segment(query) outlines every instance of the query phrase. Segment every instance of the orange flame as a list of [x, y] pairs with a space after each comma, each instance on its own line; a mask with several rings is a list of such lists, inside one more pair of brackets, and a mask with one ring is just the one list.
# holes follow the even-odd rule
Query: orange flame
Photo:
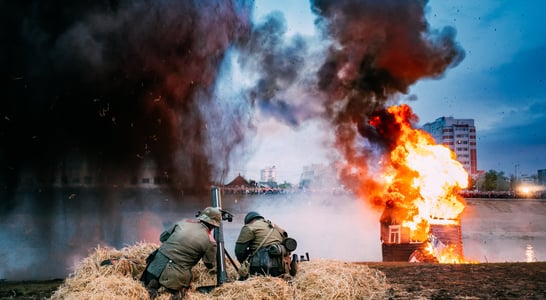
[[[436, 144], [433, 138], [425, 131], [413, 128], [409, 120], [413, 115], [410, 108], [406, 105], [388, 107], [387, 112], [393, 115], [396, 122], [399, 127], [399, 134], [393, 148], [388, 157], [388, 162], [382, 175], [385, 188], [382, 198], [397, 208], [389, 212], [397, 215], [388, 217], [395, 220], [405, 228], [409, 229], [411, 240], [425, 242], [429, 239], [430, 231], [430, 225], [436, 224], [441, 225], [460, 225], [459, 218], [465, 207], [464, 199], [457, 193], [459, 189], [467, 187], [468, 181], [468, 175], [464, 168], [455, 158], [455, 154], [446, 146]], [[434, 253], [430, 250], [440, 262], [464, 262], [463, 258], [457, 256], [452, 247], [448, 245], [441, 251]], [[382, 121], [378, 119], [371, 119], [370, 124], [375, 126]]]
[[424, 250], [428, 253], [433, 256], [437, 259], [439, 263], [451, 264], [474, 263], [478, 263], [478, 261], [473, 260], [469, 260], [463, 257], [457, 249], [458, 245], [451, 244], [445, 245], [440, 246], [442, 247], [434, 247], [432, 243], [429, 241], [427, 241]]

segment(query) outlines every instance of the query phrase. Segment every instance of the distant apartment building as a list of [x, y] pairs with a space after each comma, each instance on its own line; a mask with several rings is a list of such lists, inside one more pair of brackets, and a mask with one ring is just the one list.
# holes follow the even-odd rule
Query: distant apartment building
[[538, 182], [538, 178], [535, 178], [535, 176], [527, 174], [522, 174], [516, 179], [520, 182], [519, 183], [532, 185]]
[[423, 129], [430, 134], [435, 140], [437, 144], [442, 144], [447, 146], [456, 154], [456, 158], [470, 175], [476, 175], [478, 172], [477, 167], [476, 132], [473, 119], [456, 119], [452, 117], [442, 117], [437, 119], [433, 122], [424, 124]]
[[[118, 173], [107, 173], [96, 167], [91, 166], [85, 161], [69, 156], [63, 162], [57, 166], [57, 170], [52, 178], [51, 185], [55, 187], [86, 187], [91, 188], [108, 186], [123, 187], [154, 188], [170, 183], [170, 178], [166, 173], [160, 174], [155, 163], [149, 160], [144, 160], [138, 172], [129, 173], [122, 171]], [[27, 173], [25, 178], [24, 184], [28, 184], [32, 182], [33, 173]]]
[[331, 165], [317, 164], [312, 164], [310, 165], [304, 166], [302, 172], [300, 176], [300, 180], [299, 187], [302, 188], [326, 189], [331, 190], [340, 189], [341, 187], [337, 179], [335, 169]]
[[276, 167], [274, 166], [270, 166], [272, 167], [266, 167], [266, 168], [261, 170], [260, 173], [260, 182], [276, 182]]
[[537, 176], [538, 184], [543, 185], [541, 186], [546, 186], [546, 169], [539, 169], [537, 172]]
[[303, 187], [309, 187], [311, 183], [318, 185], [322, 184], [322, 179], [321, 178], [325, 172], [324, 173], [325, 166], [321, 164], [311, 164], [313, 165], [304, 166], [302, 172], [300, 176], [300, 186]]

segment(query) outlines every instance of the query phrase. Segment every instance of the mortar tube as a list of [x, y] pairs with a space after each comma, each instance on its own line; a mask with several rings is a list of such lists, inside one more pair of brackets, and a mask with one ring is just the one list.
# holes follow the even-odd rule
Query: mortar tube
[[[223, 233], [223, 225], [221, 220], [219, 227], [214, 229], [214, 237], [216, 241], [217, 247], [216, 259], [217, 273], [217, 286], [221, 285], [227, 281], [227, 276], [225, 258], [224, 238]], [[220, 189], [214, 186], [211, 188], [212, 196], [212, 206], [217, 208], [221, 211], [222, 207]]]

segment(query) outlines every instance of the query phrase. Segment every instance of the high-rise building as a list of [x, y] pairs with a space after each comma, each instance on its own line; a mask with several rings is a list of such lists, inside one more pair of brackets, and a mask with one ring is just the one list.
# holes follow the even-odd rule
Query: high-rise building
[[541, 186], [546, 186], [546, 169], [539, 169], [537, 172], [537, 176], [538, 184], [543, 185]]
[[324, 185], [323, 178], [325, 178], [327, 173], [326, 170], [326, 166], [322, 164], [314, 164], [308, 165], [303, 167], [303, 170], [300, 176], [300, 187], [304, 187], [308, 188], [312, 184], [318, 186]]
[[266, 167], [266, 168], [261, 170], [260, 174], [261, 182], [276, 182], [276, 167], [274, 166], [270, 166], [272, 167]]
[[437, 144], [442, 144], [449, 147], [456, 155], [456, 159], [461, 163], [467, 172], [471, 175], [475, 175], [478, 173], [477, 166], [476, 133], [473, 119], [456, 119], [452, 117], [440, 117], [433, 122], [424, 124], [423, 129], [430, 134], [435, 140]]

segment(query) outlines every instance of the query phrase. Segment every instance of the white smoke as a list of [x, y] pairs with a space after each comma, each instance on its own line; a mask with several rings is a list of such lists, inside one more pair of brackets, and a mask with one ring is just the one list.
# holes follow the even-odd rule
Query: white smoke
[[[286, 195], [269, 195], [257, 196], [253, 202], [248, 205], [247, 211], [257, 211], [267, 219], [275, 223], [287, 231], [288, 235], [298, 241], [298, 248], [293, 252], [301, 256], [309, 253], [310, 259], [319, 258], [324, 258], [348, 261], [381, 261], [381, 246], [379, 236], [379, 213], [367, 206], [364, 201], [355, 198], [349, 194], [307, 193]], [[238, 230], [243, 226], [244, 212], [233, 222], [239, 222]], [[234, 246], [234, 241], [225, 241], [231, 250]], [[232, 233], [225, 236], [233, 237]]]

